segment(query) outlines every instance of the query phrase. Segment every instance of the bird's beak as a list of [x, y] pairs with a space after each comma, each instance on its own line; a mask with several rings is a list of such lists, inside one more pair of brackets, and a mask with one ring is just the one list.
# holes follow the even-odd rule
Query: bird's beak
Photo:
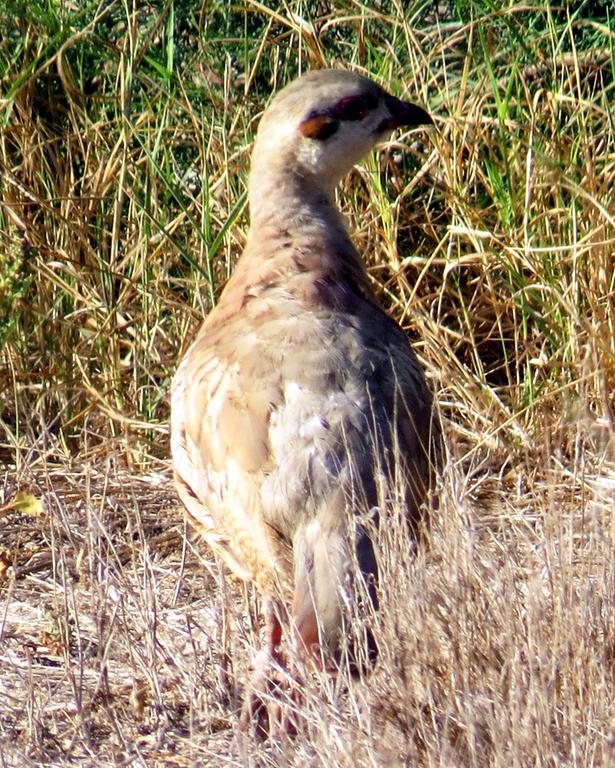
[[386, 119], [382, 126], [383, 130], [392, 130], [399, 127], [408, 126], [429, 125], [433, 124], [433, 120], [429, 114], [420, 106], [401, 100], [389, 94], [385, 98], [385, 103], [390, 113], [391, 117]]

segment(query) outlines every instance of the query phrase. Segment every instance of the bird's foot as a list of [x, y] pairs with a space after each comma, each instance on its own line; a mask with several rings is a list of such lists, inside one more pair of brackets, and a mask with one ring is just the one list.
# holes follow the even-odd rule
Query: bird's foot
[[262, 740], [284, 733], [291, 735], [296, 735], [298, 721], [296, 700], [298, 687], [300, 680], [298, 675], [290, 673], [277, 648], [273, 653], [266, 647], [256, 657], [253, 671], [246, 690], [246, 694], [240, 717], [240, 726], [243, 731], [253, 730], [255, 736]]

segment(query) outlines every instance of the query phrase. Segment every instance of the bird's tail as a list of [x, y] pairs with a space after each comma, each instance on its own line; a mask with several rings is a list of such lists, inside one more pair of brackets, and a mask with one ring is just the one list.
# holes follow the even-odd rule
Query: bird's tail
[[354, 673], [376, 659], [376, 646], [371, 632], [355, 628], [351, 631], [350, 623], [363, 595], [377, 609], [377, 595], [376, 591], [377, 567], [372, 542], [366, 531], [355, 520], [354, 535], [349, 536], [347, 526], [324, 527], [317, 517], [298, 528], [293, 543], [295, 567], [293, 614], [294, 626], [301, 649], [321, 666], [328, 666], [347, 662]]

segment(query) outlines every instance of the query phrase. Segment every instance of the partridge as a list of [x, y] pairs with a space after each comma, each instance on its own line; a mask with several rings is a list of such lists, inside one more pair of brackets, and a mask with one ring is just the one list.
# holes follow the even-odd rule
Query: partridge
[[437, 430], [430, 389], [402, 328], [382, 309], [334, 199], [335, 186], [376, 143], [400, 126], [428, 125], [433, 121], [422, 108], [396, 98], [365, 77], [345, 70], [310, 71], [277, 93], [260, 121], [249, 179], [250, 228], [246, 247], [227, 285], [178, 368], [172, 387], [171, 443], [176, 485], [189, 515], [206, 540], [237, 576], [255, 583], [266, 600], [269, 655], [275, 655], [286, 624], [301, 654], [322, 664], [334, 657], [341, 641], [345, 603], [355, 579], [363, 577], [375, 602], [377, 571], [372, 532], [384, 522], [387, 498], [403, 504], [409, 523], [416, 524], [430, 481]]

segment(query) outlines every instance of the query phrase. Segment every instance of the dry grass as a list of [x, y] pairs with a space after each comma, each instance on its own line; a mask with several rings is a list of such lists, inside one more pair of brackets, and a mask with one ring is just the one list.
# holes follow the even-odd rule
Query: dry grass
[[72, 468], [69, 461], [34, 472], [24, 469], [17, 480], [45, 504], [36, 516], [11, 509], [2, 511], [2, 541], [12, 541], [14, 573], [6, 577], [0, 652], [3, 741], [0, 750], [5, 766], [70, 765], [430, 766], [609, 766], [615, 758], [613, 679], [615, 656], [615, 577], [613, 569], [615, 482], [606, 480], [606, 466], [593, 466], [589, 456], [581, 455], [575, 476], [549, 457], [538, 457], [497, 478], [487, 458], [471, 467], [448, 466], [429, 542], [414, 559], [402, 547], [396, 519], [384, 533], [383, 603], [375, 632], [382, 654], [376, 671], [362, 681], [309, 679], [301, 689], [299, 734], [264, 745], [247, 737], [235, 742], [244, 676], [258, 642], [253, 601], [237, 584], [226, 580], [201, 544], [182, 546], [183, 523], [168, 481], [162, 475], [134, 478], [113, 466]]
[[[612, 118], [614, 59], [612, 22], [583, 10], [560, 12], [544, 4], [489, 12], [477, 1], [444, 13], [385, 2], [380, 12], [356, 2], [280, 4], [278, 13], [250, 1], [244, 11], [213, 0], [198, 10], [178, 1], [153, 14], [112, 3], [82, 10], [50, 4], [0, 6], [0, 89], [0, 460], [0, 766], [173, 766], [609, 766], [615, 762], [615, 572], [613, 568], [615, 489], [615, 139]], [[430, 107], [438, 131], [398, 138], [345, 181], [340, 198], [387, 307], [409, 329], [435, 389], [445, 422], [449, 458], [429, 539], [414, 558], [400, 544], [395, 522], [385, 531], [386, 587], [375, 630], [383, 650], [376, 672], [361, 682], [305, 680], [298, 734], [264, 745], [234, 738], [244, 676], [257, 643], [256, 597], [226, 578], [199, 541], [184, 542], [184, 523], [168, 478], [167, 389], [178, 358], [223, 283], [243, 245], [247, 215], [243, 206], [250, 142], [268, 93], [304, 68], [325, 64], [355, 66]]]

